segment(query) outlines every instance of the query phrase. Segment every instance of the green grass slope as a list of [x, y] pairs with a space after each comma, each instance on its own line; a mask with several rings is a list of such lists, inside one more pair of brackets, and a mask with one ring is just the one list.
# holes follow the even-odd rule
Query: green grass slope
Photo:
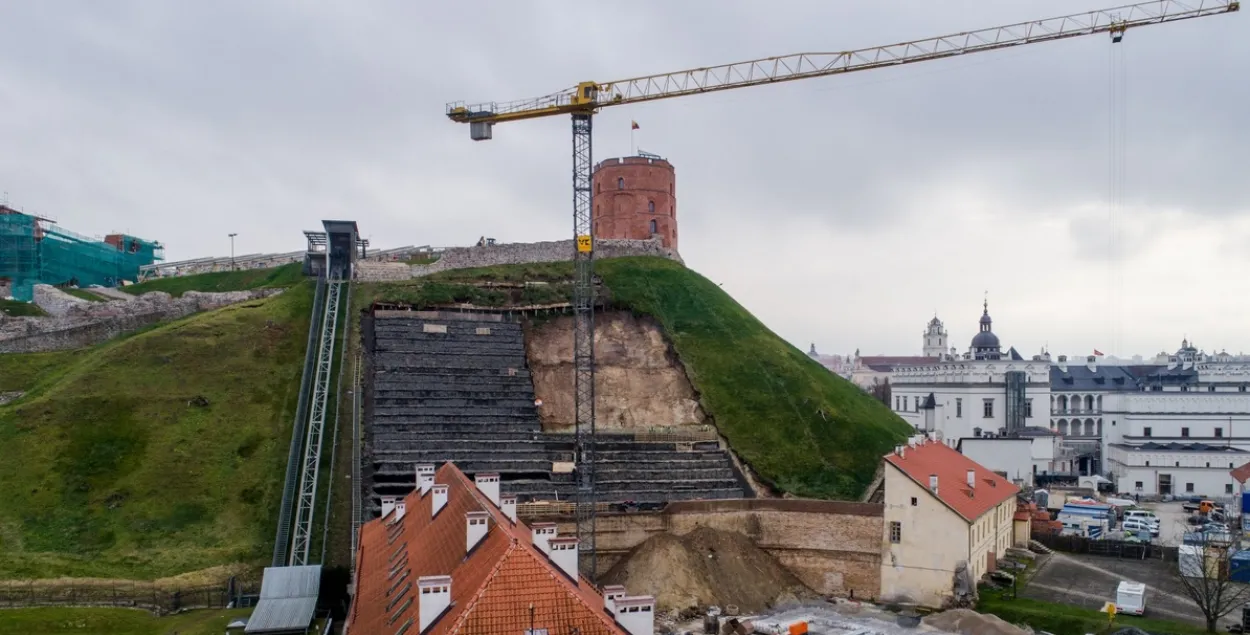
[[[704, 406], [737, 453], [760, 477], [777, 487], [800, 497], [858, 498], [871, 481], [883, 455], [904, 438], [911, 428], [884, 405], [847, 381], [835, 375], [780, 338], [711, 281], [674, 261], [649, 256], [596, 261], [595, 272], [602, 279], [612, 306], [655, 317], [666, 330]], [[473, 282], [501, 282], [546, 281], [545, 293], [566, 294], [572, 271], [571, 263], [543, 263], [445, 271], [420, 281], [371, 285], [369, 297], [426, 306], [454, 301], [498, 306], [509, 300], [495, 288], [477, 289]]]
[[153, 291], [162, 291], [177, 297], [188, 291], [213, 292], [236, 291], [264, 288], [274, 288], [289, 287], [304, 280], [301, 271], [302, 263], [292, 263], [281, 267], [209, 273], [178, 277], [163, 278], [123, 287], [123, 291], [136, 295]]
[[604, 260], [596, 264], [596, 272], [610, 289], [616, 305], [660, 320], [701, 397], [702, 403], [738, 455], [760, 475], [782, 489], [801, 497], [858, 498], [874, 477], [880, 458], [908, 434], [909, 426], [884, 405], [849, 382], [833, 374], [775, 334], [711, 281], [673, 261], [642, 257]]
[[[33, 390], [23, 400], [0, 408], [0, 517], [0, 578], [71, 576], [155, 578], [231, 563], [260, 564], [268, 558], [297, 393], [313, 293], [309, 282], [273, 298], [240, 304], [168, 324], [70, 355], [0, 355], [0, 372], [8, 389]], [[10, 369], [19, 369], [24, 379], [9, 380]]]
[[0, 298], [0, 313], [12, 317], [30, 317], [46, 316], [47, 314], [35, 304], [2, 298]]

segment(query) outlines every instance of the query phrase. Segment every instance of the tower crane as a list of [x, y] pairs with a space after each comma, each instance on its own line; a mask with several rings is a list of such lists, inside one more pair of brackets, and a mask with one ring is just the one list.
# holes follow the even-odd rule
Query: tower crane
[[1156, 0], [1124, 6], [862, 49], [821, 53], [800, 53], [604, 82], [586, 81], [558, 93], [510, 102], [448, 103], [445, 113], [451, 121], [469, 124], [471, 140], [491, 140], [494, 124], [568, 114], [572, 121], [574, 266], [574, 352], [576, 508], [582, 568], [593, 580], [595, 569], [595, 505], [594, 306], [593, 266], [594, 240], [591, 230], [592, 119], [601, 108], [901, 65], [1102, 33], [1109, 34], [1113, 43], [1120, 43], [1128, 29], [1238, 11], [1239, 0]]

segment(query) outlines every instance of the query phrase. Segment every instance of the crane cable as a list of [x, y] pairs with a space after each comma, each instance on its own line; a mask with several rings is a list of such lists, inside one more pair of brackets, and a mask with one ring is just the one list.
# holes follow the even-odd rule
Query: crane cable
[[1121, 352], [1122, 317], [1124, 298], [1121, 219], [1127, 191], [1127, 126], [1128, 122], [1126, 52], [1122, 41], [1110, 46], [1108, 86], [1109, 92], [1108, 104], [1109, 192], [1108, 206], [1109, 224], [1107, 258], [1107, 280], [1109, 309], [1107, 317], [1110, 322], [1108, 330], [1112, 351]]

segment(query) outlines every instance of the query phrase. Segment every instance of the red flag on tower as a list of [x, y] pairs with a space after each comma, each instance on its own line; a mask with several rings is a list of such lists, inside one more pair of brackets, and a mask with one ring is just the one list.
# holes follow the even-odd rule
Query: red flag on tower
[[635, 130], [640, 129], [640, 128], [639, 124], [635, 121], [631, 121], [631, 130]]
[[1104, 354], [1096, 349], [1094, 349], [1093, 354], [1096, 356], [1103, 356]]

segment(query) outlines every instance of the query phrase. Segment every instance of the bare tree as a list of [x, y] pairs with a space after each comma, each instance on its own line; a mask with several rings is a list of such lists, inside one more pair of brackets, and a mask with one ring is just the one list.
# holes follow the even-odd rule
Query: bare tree
[[888, 378], [880, 383], [874, 383], [869, 392], [878, 400], [887, 405], [891, 405], [892, 395], [892, 390]]
[[1217, 534], [1204, 534], [1200, 544], [1181, 545], [1178, 549], [1178, 560], [1175, 573], [1177, 579], [1187, 595], [1204, 615], [1208, 632], [1216, 632], [1218, 620], [1246, 604], [1250, 599], [1250, 586], [1231, 579], [1232, 557], [1236, 550], [1230, 543]]

